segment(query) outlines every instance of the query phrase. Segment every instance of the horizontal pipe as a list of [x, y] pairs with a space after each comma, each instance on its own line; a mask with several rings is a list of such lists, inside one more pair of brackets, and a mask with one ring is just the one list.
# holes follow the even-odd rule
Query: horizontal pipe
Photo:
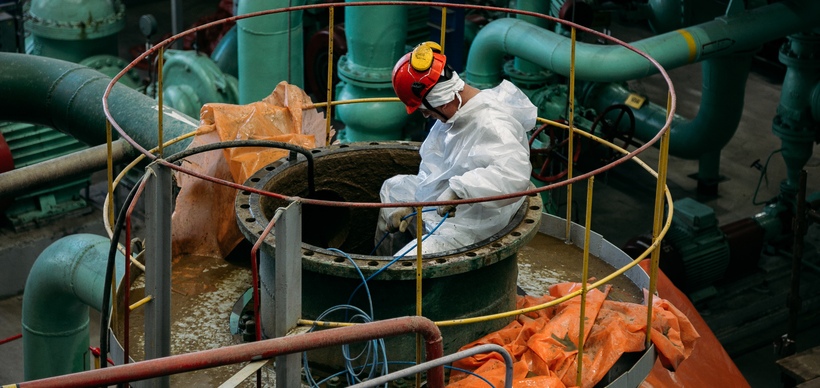
[[[730, 141], [738, 127], [743, 111], [746, 82], [751, 66], [752, 54], [726, 56], [710, 59], [703, 62], [702, 96], [697, 116], [690, 121], [676, 115], [673, 120], [670, 130], [670, 155], [687, 159], [697, 159], [705, 154], [719, 152]], [[632, 109], [636, 120], [635, 137], [643, 141], [647, 141], [655, 136], [666, 121], [666, 107], [657, 104], [646, 103], [637, 109]], [[600, 112], [612, 104], [621, 104], [628, 100], [631, 92], [620, 84], [593, 84], [582, 98], [581, 103]], [[620, 130], [626, 130], [629, 120], [620, 120]]]
[[[97, 71], [81, 65], [56, 59], [30, 55], [0, 52], [0, 121], [24, 122], [51, 127], [92, 146], [106, 143], [106, 119], [102, 106], [102, 96], [111, 79]], [[150, 149], [158, 146], [158, 103], [151, 98], [125, 86], [116, 84], [108, 97], [110, 112], [126, 133], [144, 148]], [[166, 106], [164, 110], [163, 126], [165, 139], [175, 138], [196, 130], [199, 121]], [[184, 150], [191, 141], [187, 139], [164, 148], [166, 155]], [[136, 151], [131, 150], [129, 157], [137, 156]]]
[[[665, 68], [670, 69], [711, 58], [738, 53], [745, 53], [756, 50], [762, 43], [820, 25], [820, 1], [806, 0], [793, 0], [780, 2], [757, 8], [734, 17], [721, 17], [708, 22], [655, 36], [632, 43], [633, 47], [648, 54]], [[469, 53], [466, 74], [471, 83], [481, 86], [494, 86], [501, 81], [505, 53], [528, 61], [565, 76], [569, 76], [571, 43], [569, 38], [535, 26], [518, 19], [497, 19], [484, 27], [475, 38]], [[576, 62], [575, 77], [579, 80], [602, 82], [615, 82], [636, 79], [657, 73], [657, 69], [643, 57], [620, 45], [600, 45], [577, 42], [575, 49]]]
[[[16, 169], [0, 174], [0, 199], [9, 198], [19, 196], [48, 185], [52, 185], [56, 182], [90, 174], [107, 168], [107, 145], [101, 145], [42, 162], [37, 164]], [[112, 142], [112, 155], [113, 163], [117, 164], [125, 160], [127, 155], [133, 155], [133, 148], [124, 140], [120, 139]]]
[[[403, 317], [352, 326], [277, 338], [155, 359], [39, 380], [19, 383], [20, 388], [37, 387], [81, 387], [104, 386], [226, 365], [271, 358], [282, 355], [400, 335], [412, 333], [422, 334], [426, 342], [426, 357], [429, 361], [443, 356], [442, 336], [439, 329], [432, 321], [423, 317]], [[428, 371], [428, 383], [430, 387], [437, 388], [444, 386], [443, 367], [439, 366]]]

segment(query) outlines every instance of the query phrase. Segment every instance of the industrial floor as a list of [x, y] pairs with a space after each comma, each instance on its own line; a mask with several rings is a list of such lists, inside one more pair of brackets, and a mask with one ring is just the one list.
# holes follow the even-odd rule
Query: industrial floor
[[[719, 185], [719, 196], [711, 198], [698, 197], [695, 180], [687, 175], [697, 172], [697, 162], [670, 157], [668, 183], [674, 199], [691, 197], [713, 208], [721, 225], [748, 217], [763, 209], [751, 203], [761, 172], [750, 166], [756, 161], [764, 162], [770, 153], [780, 148], [780, 140], [771, 132], [771, 125], [778, 103], [782, 75], [767, 70], [752, 72], [746, 85], [744, 114], [735, 135], [722, 152], [720, 173], [728, 179]], [[592, 229], [620, 247], [631, 238], [651, 230], [655, 181], [631, 165], [624, 165], [598, 178], [595, 182]], [[727, 344], [727, 350], [752, 387], [781, 387], [781, 377], [771, 343], [787, 330], [784, 319], [772, 328], [757, 335]], [[701, 67], [696, 64], [669, 71], [678, 96], [677, 113], [691, 120], [697, 113], [701, 90]], [[124, 1], [132, 16], [121, 36], [123, 58], [127, 56], [127, 47], [141, 43], [135, 22], [143, 9], [156, 15], [161, 29], [156, 36], [164, 35], [162, 27], [170, 25], [168, 14], [159, 9], [160, 1]], [[31, 233], [38, 233], [43, 245], [39, 247], [29, 247], [27, 253], [35, 255], [47, 246], [48, 237], [56, 238], [74, 232], [71, 227], [77, 220], [57, 220], [39, 231], [16, 233], [8, 229], [0, 229], [0, 243], [17, 244], [21, 241], [31, 241]], [[22, 341], [18, 340], [0, 345], [0, 385], [21, 381], [23, 376]], [[20, 333], [22, 294], [0, 300], [0, 340]], [[779, 192], [779, 182], [786, 175], [782, 158], [775, 154], [768, 167], [767, 179], [763, 180], [757, 196], [758, 201], [770, 198]], [[820, 315], [816, 309], [802, 312], [808, 323], [797, 336], [797, 351], [820, 345]], [[664, 104], [666, 92], [657, 75], [631, 82], [629, 87], [659, 104]], [[811, 225], [806, 238], [806, 260], [817, 263], [820, 259], [820, 226]], [[820, 157], [815, 146], [815, 155], [807, 165], [809, 193], [820, 191]], [[202, 1], [184, 1], [186, 26], [199, 16], [213, 12], [216, 8], [206, 9]], [[582, 219], [586, 190], [582, 184], [573, 188], [575, 195], [573, 218]], [[100, 210], [95, 208], [88, 216], [88, 232], [102, 234], [101, 221]], [[97, 342], [99, 314], [90, 310], [91, 346]], [[631, 42], [630, 36], [645, 36], [645, 29], [621, 29], [616, 36]], [[820, 273], [804, 270], [801, 275], [803, 284], [820, 283]], [[657, 151], [651, 148], [640, 157], [651, 166], [657, 166]], [[91, 198], [98, 196], [99, 187], [92, 187]]]

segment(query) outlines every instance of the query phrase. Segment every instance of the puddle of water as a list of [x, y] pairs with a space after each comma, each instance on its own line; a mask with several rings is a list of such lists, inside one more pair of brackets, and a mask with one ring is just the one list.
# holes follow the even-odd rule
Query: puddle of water
[[[549, 287], [557, 283], [574, 282], [580, 282], [583, 265], [583, 250], [572, 244], [565, 244], [563, 240], [539, 233], [529, 244], [518, 252], [518, 284], [528, 295], [539, 296], [547, 294]], [[611, 281], [612, 289], [609, 296], [610, 300], [638, 303], [643, 301], [643, 292], [624, 275], [620, 275]], [[589, 255], [588, 274], [590, 278], [601, 279], [615, 271], [617, 269], [595, 256]]]

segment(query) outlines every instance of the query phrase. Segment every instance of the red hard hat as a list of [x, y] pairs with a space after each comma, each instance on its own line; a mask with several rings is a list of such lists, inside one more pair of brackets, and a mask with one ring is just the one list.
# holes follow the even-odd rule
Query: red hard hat
[[423, 99], [438, 80], [446, 64], [446, 57], [441, 52], [441, 47], [433, 42], [425, 42], [416, 47], [412, 52], [405, 55], [398, 61], [394, 67], [392, 75], [392, 82], [394, 90], [399, 98], [406, 106], [408, 114], [414, 112], [422, 103]]

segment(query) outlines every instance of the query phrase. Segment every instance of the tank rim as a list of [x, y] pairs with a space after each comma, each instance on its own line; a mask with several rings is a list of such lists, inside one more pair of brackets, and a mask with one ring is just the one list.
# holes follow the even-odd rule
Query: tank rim
[[[538, 193], [527, 196], [511, 222], [505, 228], [488, 238], [460, 249], [422, 255], [422, 278], [435, 278], [467, 272], [493, 264], [514, 255], [535, 237], [541, 223], [542, 202]], [[315, 272], [359, 279], [359, 274], [349, 260], [341, 254], [302, 242], [303, 269]], [[260, 207], [261, 195], [240, 190], [235, 199], [236, 220], [246, 240], [255, 241], [270, 221]], [[372, 149], [397, 149], [418, 151], [420, 143], [403, 141], [373, 141], [326, 146], [312, 150], [315, 160], [330, 155]], [[303, 155], [294, 158], [283, 158], [261, 169], [249, 177], [245, 185], [261, 190], [274, 176], [291, 167], [307, 162]], [[416, 255], [401, 259], [379, 275], [379, 280], [410, 280], [416, 277]], [[366, 277], [373, 274], [395, 258], [391, 256], [374, 256], [348, 253], [350, 257]], [[275, 255], [275, 238], [271, 232], [261, 246], [262, 251], [271, 257]]]

